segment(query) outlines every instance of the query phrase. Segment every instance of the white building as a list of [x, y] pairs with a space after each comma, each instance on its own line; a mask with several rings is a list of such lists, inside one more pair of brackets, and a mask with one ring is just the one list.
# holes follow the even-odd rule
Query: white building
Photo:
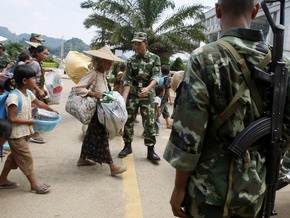
[[[206, 30], [205, 34], [208, 36], [208, 40], [211, 42], [215, 41], [219, 38], [220, 34], [220, 30], [219, 19], [217, 19], [215, 13], [215, 9], [213, 8], [211, 9], [205, 13], [205, 24]], [[268, 44], [272, 44], [273, 42], [273, 34], [266, 17], [263, 10], [261, 8], [257, 15], [256, 19], [252, 21], [251, 28], [254, 29], [262, 29], [264, 34], [264, 38]], [[286, 0], [285, 7], [285, 22], [284, 27], [285, 25], [284, 40], [284, 52], [289, 58], [290, 56], [290, 21], [289, 23], [290, 17], [290, 0]], [[280, 4], [278, 3], [272, 3], [270, 6], [268, 3], [268, 7], [273, 19], [278, 23], [279, 23], [280, 17]]]

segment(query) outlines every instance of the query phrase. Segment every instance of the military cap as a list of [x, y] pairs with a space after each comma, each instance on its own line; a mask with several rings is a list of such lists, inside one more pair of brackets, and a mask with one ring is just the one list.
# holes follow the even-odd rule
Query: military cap
[[46, 41], [42, 39], [42, 35], [40, 34], [35, 33], [31, 33], [31, 35], [30, 39], [35, 39], [39, 41], [39, 42], [43, 42]]
[[147, 41], [147, 34], [143, 32], [137, 32], [134, 34], [134, 38], [130, 41], [133, 42], [142, 42]]

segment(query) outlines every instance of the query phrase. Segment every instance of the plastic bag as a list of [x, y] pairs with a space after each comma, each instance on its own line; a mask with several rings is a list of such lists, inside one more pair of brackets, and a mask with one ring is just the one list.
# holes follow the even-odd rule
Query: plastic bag
[[45, 86], [48, 92], [50, 101], [49, 102], [48, 104], [50, 105], [55, 104], [59, 104], [60, 102], [61, 93], [63, 89], [63, 87], [62, 74], [60, 69], [56, 69], [51, 72], [48, 72], [44, 75], [46, 75], [46, 80]]
[[103, 93], [105, 96], [97, 102], [97, 108], [98, 118], [100, 123], [103, 124], [107, 131], [110, 139], [111, 139], [116, 136], [119, 132], [124, 126], [127, 120], [128, 116], [126, 108], [126, 105], [122, 96], [121, 96], [119, 92], [115, 91], [108, 91], [110, 92], [105, 92]]
[[67, 55], [65, 61], [66, 65], [66, 69], [65, 69], [68, 76], [77, 84], [80, 80], [84, 74], [85, 74], [89, 71], [88, 67], [91, 62], [91, 58], [90, 58], [83, 54], [76, 51], [70, 51]]

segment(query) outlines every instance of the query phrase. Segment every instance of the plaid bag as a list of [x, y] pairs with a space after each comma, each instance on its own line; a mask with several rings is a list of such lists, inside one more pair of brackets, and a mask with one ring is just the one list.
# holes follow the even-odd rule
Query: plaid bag
[[94, 98], [86, 96], [86, 97], [79, 96], [72, 90], [68, 97], [65, 107], [66, 112], [67, 112], [76, 118], [83, 124], [88, 124], [92, 118], [96, 110], [96, 101], [98, 101]]

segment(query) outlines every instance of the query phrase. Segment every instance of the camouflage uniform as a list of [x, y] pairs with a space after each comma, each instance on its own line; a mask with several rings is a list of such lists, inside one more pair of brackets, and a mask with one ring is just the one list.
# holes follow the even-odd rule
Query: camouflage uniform
[[10, 57], [7, 53], [4, 52], [4, 47], [5, 48], [3, 44], [1, 42], [0, 45], [1, 49], [3, 49], [3, 52], [1, 53], [0, 54], [0, 71], [1, 73], [2, 69], [6, 68], [8, 64], [12, 61]]
[[156, 140], [154, 134], [155, 133], [154, 122], [155, 113], [154, 108], [154, 101], [155, 93], [154, 89], [151, 89], [146, 97], [142, 98], [138, 97], [138, 94], [141, 88], [149, 85], [151, 80], [159, 81], [160, 71], [160, 58], [156, 55], [148, 51], [142, 56], [136, 53], [129, 59], [127, 63], [127, 67], [124, 80], [124, 86], [130, 86], [130, 91], [127, 100], [127, 105], [128, 119], [125, 125], [124, 130], [123, 139], [125, 143], [130, 143], [133, 141], [134, 131], [134, 123], [139, 107], [141, 112], [143, 127], [144, 125], [144, 142], [146, 146], [154, 146]]
[[[255, 217], [260, 210], [266, 188], [265, 181], [266, 170], [265, 163], [265, 151], [264, 146], [251, 151], [247, 151], [242, 158], [230, 152], [227, 148], [239, 132], [259, 117], [256, 106], [251, 97], [247, 88], [243, 96], [246, 104], [235, 112], [233, 116], [221, 126], [215, 134], [210, 131], [211, 125], [216, 116], [225, 110], [243, 81], [244, 77], [238, 65], [227, 49], [215, 43], [211, 43], [195, 50], [190, 56], [181, 88], [181, 94], [178, 99], [174, 121], [171, 134], [163, 156], [172, 166], [178, 170], [191, 172], [187, 185], [187, 196], [185, 200], [185, 208], [190, 217], [214, 217], [229, 217], [233, 216], [244, 217]], [[269, 49], [267, 45], [263, 43], [262, 31], [237, 28], [231, 28], [222, 31], [222, 39], [230, 43], [242, 55], [250, 69], [263, 59]], [[285, 132], [289, 136], [290, 112], [288, 102], [285, 112]], [[265, 88], [257, 84], [260, 92]], [[262, 146], [270, 141], [263, 140]]]

